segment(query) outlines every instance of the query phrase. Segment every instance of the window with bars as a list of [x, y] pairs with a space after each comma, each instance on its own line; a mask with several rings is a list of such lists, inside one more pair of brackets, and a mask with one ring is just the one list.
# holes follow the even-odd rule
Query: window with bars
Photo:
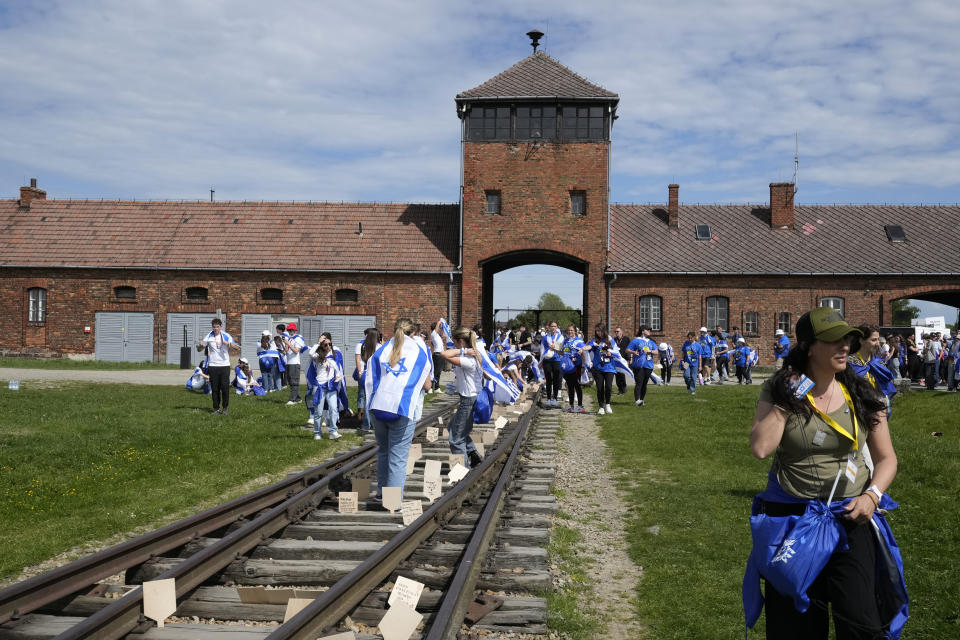
[[573, 215], [582, 216], [586, 216], [586, 195], [585, 191], [575, 190], [570, 192], [571, 211]]
[[712, 330], [718, 326], [724, 330], [728, 330], [729, 308], [729, 299], [723, 296], [711, 296], [706, 298], [706, 321], [705, 325]]
[[820, 307], [829, 307], [839, 311], [840, 315], [844, 315], [844, 299], [841, 297], [823, 297], [820, 301]]
[[516, 111], [516, 140], [552, 140], [556, 138], [556, 124], [557, 108], [553, 106], [517, 106]]
[[31, 322], [41, 323], [45, 322], [46, 315], [47, 289], [37, 287], [28, 289], [28, 321]]
[[485, 190], [486, 204], [486, 213], [492, 215], [501, 214], [501, 192], [497, 190]]
[[791, 334], [791, 314], [788, 312], [779, 312], [777, 315], [777, 328], [781, 330], [786, 334]]
[[755, 311], [750, 311], [744, 313], [744, 333], [752, 335], [757, 335], [759, 332], [759, 314]]
[[647, 295], [639, 298], [639, 312], [638, 314], [639, 324], [651, 327], [651, 330], [657, 332], [662, 331], [662, 300], [660, 296], [652, 295]]
[[470, 140], [476, 141], [495, 140], [511, 140], [511, 107], [473, 107], [470, 111], [468, 123], [469, 131], [468, 135]]

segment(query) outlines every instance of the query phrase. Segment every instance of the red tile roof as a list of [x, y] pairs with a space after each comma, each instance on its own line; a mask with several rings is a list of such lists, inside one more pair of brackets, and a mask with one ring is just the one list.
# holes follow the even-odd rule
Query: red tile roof
[[489, 80], [474, 88], [458, 94], [455, 98], [462, 100], [505, 97], [548, 98], [558, 97], [567, 98], [592, 98], [617, 99], [618, 95], [590, 82], [543, 52], [538, 51]]
[[277, 269], [287, 271], [332, 270], [450, 271], [456, 269], [459, 216], [458, 205], [374, 203], [305, 203], [34, 200], [28, 210], [21, 210], [15, 200], [0, 200], [0, 266], [41, 266], [151, 268], [203, 268]]
[[[611, 237], [610, 270], [618, 272], [664, 273], [863, 274], [960, 274], [960, 206], [814, 205], [796, 206], [794, 230], [774, 230], [769, 227], [769, 207], [744, 205], [682, 205], [679, 209], [679, 229], [668, 228], [666, 207], [658, 205], [613, 204], [610, 213]], [[901, 225], [905, 231], [906, 243], [889, 242], [884, 225]], [[710, 224], [712, 241], [695, 240], [695, 225]]]

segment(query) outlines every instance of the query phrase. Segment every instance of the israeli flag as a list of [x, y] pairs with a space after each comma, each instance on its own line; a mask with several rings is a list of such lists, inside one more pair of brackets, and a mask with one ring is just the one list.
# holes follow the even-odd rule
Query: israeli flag
[[369, 410], [380, 420], [392, 421], [402, 417], [412, 418], [417, 408], [420, 392], [425, 382], [432, 373], [431, 363], [433, 358], [426, 348], [411, 337], [406, 337], [403, 342], [400, 360], [391, 367], [390, 360], [394, 340], [392, 338], [374, 352], [368, 361], [365, 378], [365, 386]]
[[521, 393], [519, 389], [510, 381], [506, 379], [500, 370], [494, 363], [483, 346], [478, 345], [478, 350], [481, 355], [481, 364], [484, 375], [498, 387], [504, 390], [510, 398], [510, 402], [516, 401], [520, 397]]
[[448, 324], [445, 319], [441, 317], [439, 321], [440, 323], [441, 332], [446, 336], [446, 343], [447, 348], [453, 348], [455, 344], [452, 339], [452, 332]]
[[610, 350], [611, 360], [618, 372], [622, 373], [630, 379], [634, 380], [634, 375], [627, 361], [623, 357], [617, 348], [615, 347]]

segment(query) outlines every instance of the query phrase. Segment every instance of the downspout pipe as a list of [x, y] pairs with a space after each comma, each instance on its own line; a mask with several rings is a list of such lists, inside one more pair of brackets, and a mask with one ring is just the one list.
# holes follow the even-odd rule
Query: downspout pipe
[[[448, 322], [452, 322], [455, 320], [452, 316], [453, 289], [454, 283], [454, 273], [450, 272], [449, 276], [448, 297], [448, 305], [447, 314]], [[457, 326], [458, 323], [452, 326]]]
[[458, 260], [457, 271], [462, 270], [463, 260], [463, 238], [464, 186], [465, 164], [464, 156], [465, 150], [466, 105], [462, 105], [459, 115], [461, 122], [461, 141], [460, 164], [460, 182], [459, 205], [459, 229], [458, 252]]
[[617, 274], [613, 273], [611, 278], [607, 280], [606, 315], [607, 313], [607, 325], [608, 335], [610, 334], [613, 325], [611, 321], [611, 291], [613, 283], [617, 280]]

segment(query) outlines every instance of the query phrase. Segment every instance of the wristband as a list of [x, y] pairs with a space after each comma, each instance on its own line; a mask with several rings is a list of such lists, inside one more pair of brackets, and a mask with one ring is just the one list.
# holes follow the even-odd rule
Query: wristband
[[876, 497], [877, 505], [882, 498], [883, 492], [874, 484], [867, 488], [865, 493], [869, 493]]

